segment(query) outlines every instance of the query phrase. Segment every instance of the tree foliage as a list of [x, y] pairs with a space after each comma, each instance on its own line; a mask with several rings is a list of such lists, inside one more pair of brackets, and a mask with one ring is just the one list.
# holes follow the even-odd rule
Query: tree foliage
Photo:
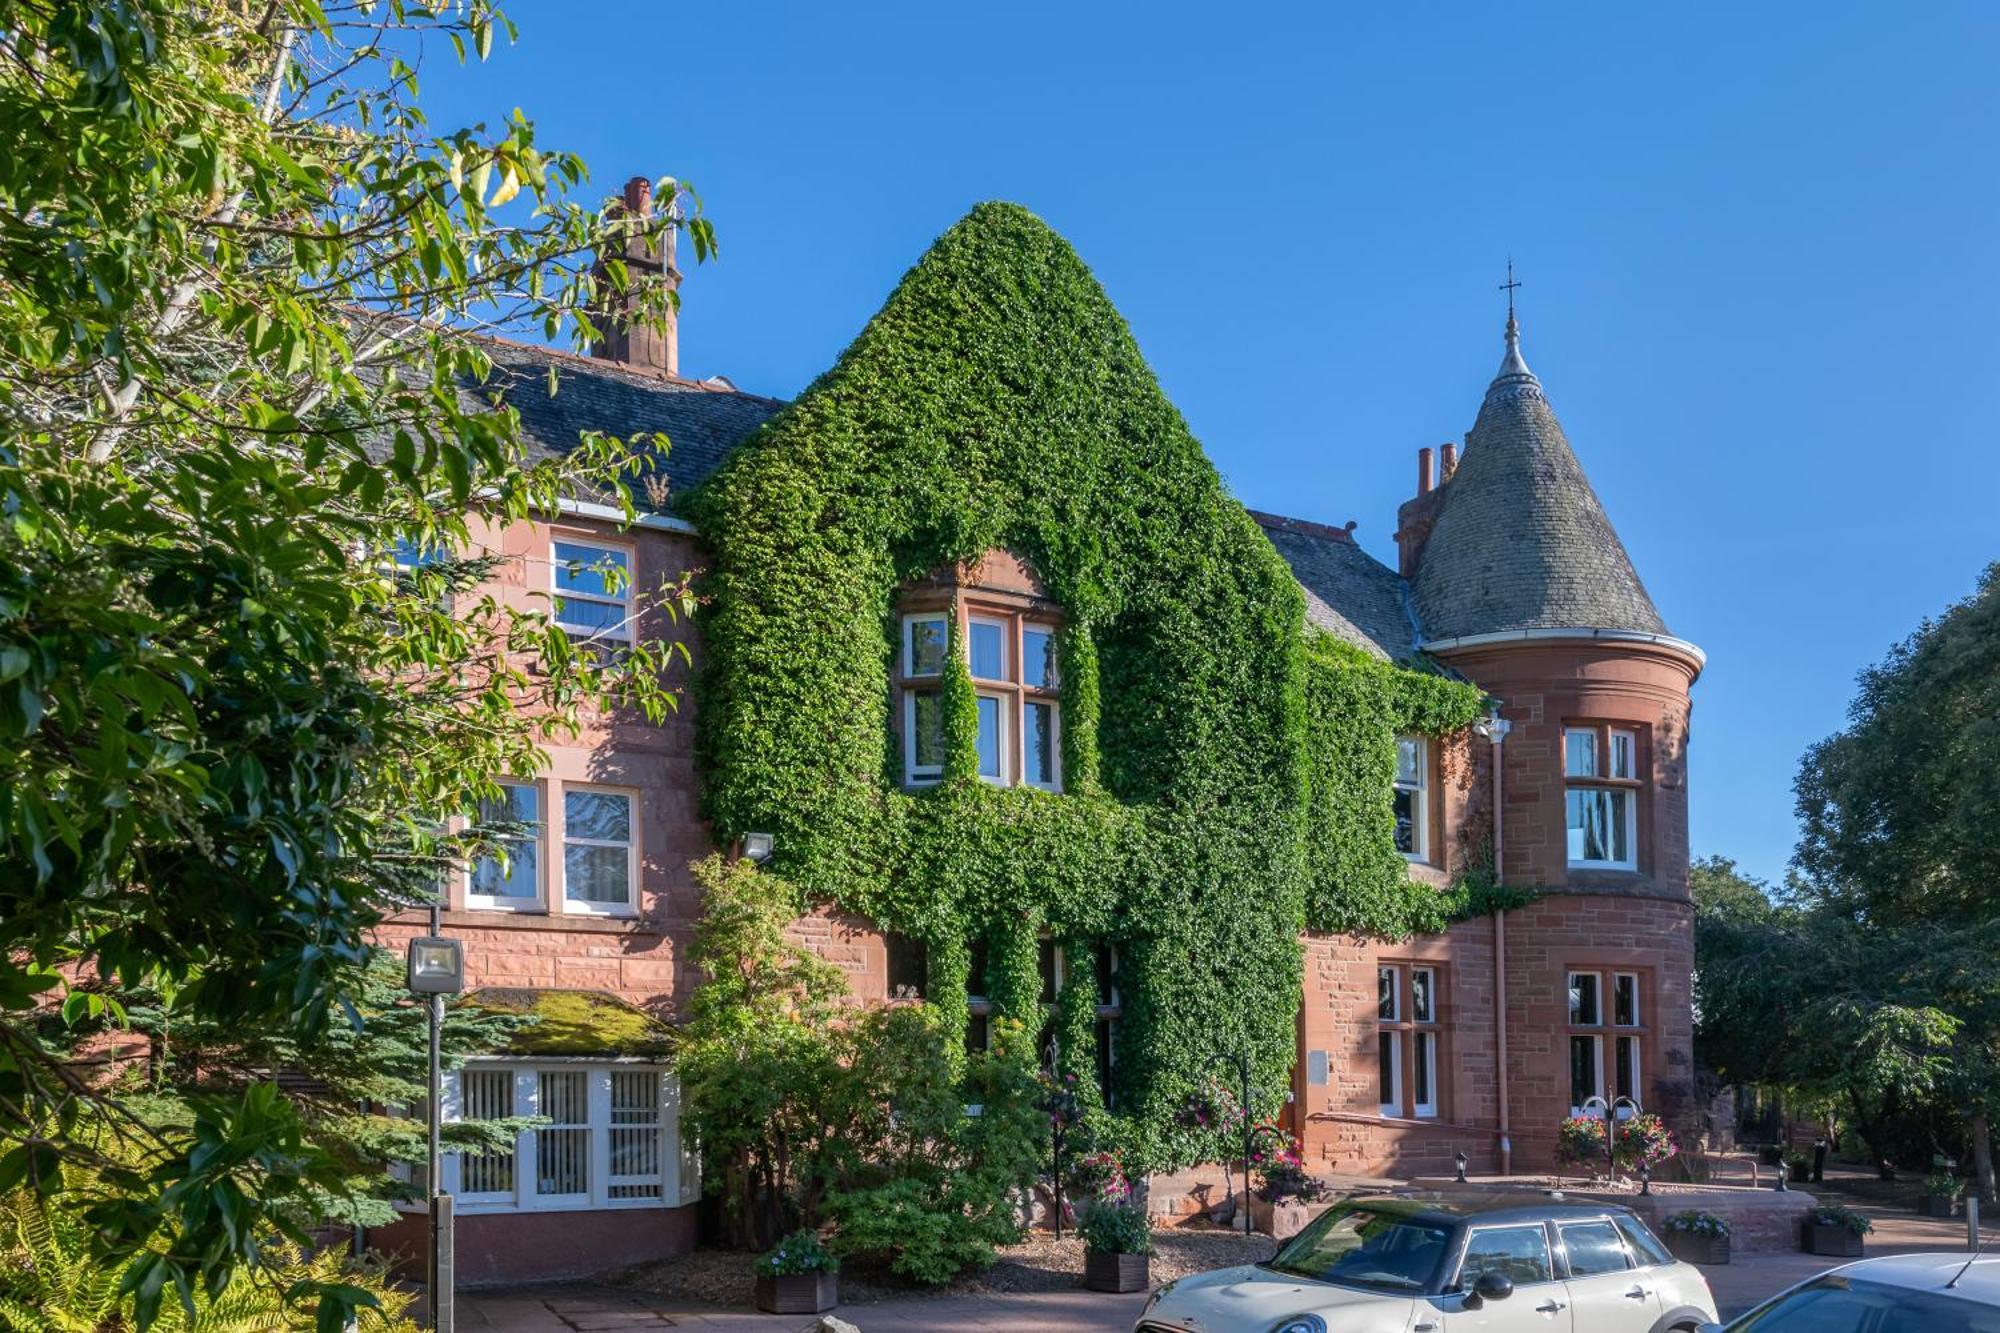
[[[518, 520], [579, 489], [620, 494], [634, 448], [591, 436], [563, 461], [524, 466], [516, 416], [498, 395], [481, 329], [576, 339], [599, 303], [620, 298], [657, 320], [672, 294], [613, 265], [601, 292], [591, 257], [680, 224], [706, 254], [710, 233], [690, 202], [646, 222], [605, 209], [575, 157], [540, 147], [529, 120], [438, 132], [422, 116], [414, 67], [427, 40], [481, 56], [512, 31], [486, 0], [442, 4], [129, 0], [116, 4], [0, 2], [0, 610], [0, 1011], [0, 1189], [63, 1190], [62, 1160], [89, 1163], [108, 1188], [89, 1216], [93, 1242], [124, 1260], [143, 1323], [167, 1293], [221, 1292], [274, 1225], [295, 1229], [297, 1203], [344, 1187], [341, 1165], [315, 1152], [293, 1106], [261, 1084], [194, 1105], [187, 1126], [120, 1126], [146, 1145], [136, 1160], [103, 1155], [98, 1125], [117, 1108], [41, 1045], [26, 1014], [54, 1003], [68, 1020], [116, 1018], [119, 990], [160, 995], [178, 1020], [264, 1026], [306, 1042], [352, 1016], [368, 928], [495, 830], [441, 837], [438, 822], [492, 792], [495, 775], [535, 769], [538, 741], [612, 702], [657, 715], [671, 703], [655, 638], [618, 657], [580, 651], [544, 612], [474, 596], [466, 513]], [[398, 543], [448, 558], [400, 575], [385, 563]], [[321, 1314], [338, 1323], [346, 1296], [334, 1286]], [[108, 982], [66, 993], [65, 978]]]
[[[1096, 1111], [1111, 1097], [1135, 1160], [1155, 1165], [1200, 1158], [1225, 1146], [1176, 1122], [1174, 1112], [1216, 1059], [1249, 1057], [1262, 1100], [1274, 1107], [1294, 1058], [1300, 929], [1309, 924], [1401, 935], [1426, 920], [1391, 841], [1390, 792], [1397, 704], [1423, 698], [1418, 725], [1463, 726], [1479, 706], [1477, 690], [1439, 678], [1426, 690], [1393, 687], [1394, 671], [1328, 650], [1309, 657], [1301, 596], [1290, 571], [1225, 486], [1148, 369], [1123, 321], [1072, 249], [1025, 209], [982, 203], [934, 244], [836, 364], [707, 482], [690, 509], [713, 555], [702, 626], [706, 663], [699, 685], [705, 809], [724, 839], [754, 828], [777, 833], [777, 868], [811, 894], [926, 942], [931, 1002], [962, 1030], [968, 981], [1003, 1015], [1037, 1030], [1045, 1022], [1036, 953], [1044, 932], [1076, 960], [1109, 943], [1119, 952], [1118, 1089], [1097, 1087], [1091, 968], [1073, 966], [1053, 1008], [1058, 1060]], [[905, 791], [889, 713], [898, 590], [935, 571], [997, 549], [1022, 557], [1062, 609], [1063, 793], [994, 788], [976, 778], [972, 684], [951, 656], [942, 683], [946, 747], [943, 781], [923, 791]], [[987, 960], [985, 978], [967, 977], [976, 944]], [[1314, 725], [1342, 742], [1316, 749]]]

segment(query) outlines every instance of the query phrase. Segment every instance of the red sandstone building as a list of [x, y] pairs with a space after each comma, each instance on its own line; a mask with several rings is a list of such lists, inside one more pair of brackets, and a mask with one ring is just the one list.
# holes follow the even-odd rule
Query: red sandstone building
[[[1651, 1110], [1682, 1110], [1691, 1092], [1691, 920], [1685, 780], [1690, 691], [1704, 657], [1666, 630], [1522, 355], [1511, 315], [1504, 359], [1460, 451], [1421, 449], [1417, 493], [1398, 513], [1398, 568], [1380, 565], [1342, 528], [1266, 514], [1255, 516], [1302, 586], [1313, 624], [1390, 660], [1427, 654], [1485, 688], [1499, 708], [1471, 734], [1403, 741], [1395, 793], [1399, 842], [1415, 877], [1443, 886], [1474, 846], [1492, 846], [1501, 882], [1539, 891], [1528, 905], [1403, 942], [1308, 936], [1290, 1122], [1316, 1170], [1372, 1174], [1437, 1173], [1462, 1149], [1477, 1171], [1547, 1168], [1559, 1120], [1590, 1098], [1627, 1096]], [[502, 999], [617, 1000], [668, 1022], [693, 981], [682, 959], [700, 904], [687, 866], [712, 849], [698, 811], [692, 699], [662, 725], [608, 719], [549, 749], [550, 767], [509, 787], [509, 813], [538, 829], [514, 848], [510, 865], [476, 864], [447, 886], [446, 932], [464, 941], [470, 984]], [[447, 1160], [443, 1185], [458, 1197], [460, 1269], [467, 1280], [588, 1272], [690, 1246], [699, 1182], [680, 1137], [671, 1067], [643, 1048], [582, 1046], [474, 1061], [451, 1081], [446, 1114], [547, 1116], [510, 1157]], [[592, 360], [501, 344], [495, 364], [530, 390], [512, 396], [532, 448], [560, 454], [585, 430], [665, 433], [674, 443], [648, 513], [627, 529], [612, 508], [578, 500], [552, 520], [478, 532], [498, 596], [548, 605], [579, 636], [680, 638], [700, 660], [693, 631], [647, 606], [643, 593], [703, 562], [698, 534], [665, 508], [785, 404], [679, 375], [676, 335], [617, 335]], [[1060, 699], [1035, 679], [1035, 645], [1060, 612], [1040, 601], [1031, 571], [988, 560], [961, 635], [980, 652], [971, 621], [990, 627], [1020, 733], [995, 754], [993, 780], [1061, 788], [1044, 738], [1060, 726]], [[799, 933], [847, 970], [857, 999], [876, 1002], [923, 983], [922, 959], [858, 919], [812, 917]], [[917, 589], [904, 609], [898, 723], [916, 748], [924, 659], [939, 614]], [[392, 1249], [411, 1238], [400, 1225], [370, 1239]], [[1107, 988], [1099, 1025], [1117, 1022], [1116, 990]], [[620, 587], [594, 573], [609, 564], [629, 574]], [[905, 772], [921, 781], [923, 756], [909, 749]]]

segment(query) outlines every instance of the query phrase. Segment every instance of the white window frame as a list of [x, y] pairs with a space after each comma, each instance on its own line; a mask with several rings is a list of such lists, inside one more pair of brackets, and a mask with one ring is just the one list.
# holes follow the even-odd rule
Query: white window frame
[[1394, 1095], [1392, 1100], [1380, 1101], [1380, 1114], [1386, 1118], [1401, 1118], [1402, 1111], [1403, 1067], [1402, 1055], [1403, 1049], [1402, 1034], [1399, 1029], [1378, 1029], [1377, 1052], [1377, 1071], [1378, 1091], [1383, 1072], [1381, 1066], [1382, 1039], [1386, 1037], [1389, 1060], [1387, 1074], [1390, 1088]]
[[1591, 1094], [1599, 1098], [1607, 1098], [1606, 1065], [1603, 1032], [1592, 1029], [1567, 1031], [1564, 1049], [1564, 1080], [1569, 1084], [1572, 1097], [1570, 1116], [1585, 1115], [1584, 1103], [1574, 1098], [1573, 1044], [1578, 1041], [1588, 1042], [1593, 1050], [1593, 1075], [1594, 1083]]
[[916, 705], [919, 694], [938, 694], [942, 706], [942, 690], [930, 689], [908, 689], [903, 692], [904, 705], [903, 714], [904, 766], [905, 785], [912, 787], [930, 786], [942, 781], [944, 764], [920, 766], [916, 761], [917, 747]]
[[[1009, 693], [977, 691], [976, 701], [992, 701], [994, 705], [995, 721], [998, 733], [995, 739], [995, 752], [999, 768], [998, 775], [977, 774], [980, 780], [990, 785], [1005, 787], [1013, 785], [1014, 774], [1009, 771], [1014, 732], [1020, 729], [1012, 722]], [[978, 717], [975, 710], [975, 753], [976, 757]]]
[[550, 785], [540, 780], [502, 779], [499, 784], [503, 788], [524, 788], [535, 792], [538, 817], [536, 823], [537, 832], [532, 838], [504, 837], [495, 840], [505, 844], [532, 843], [536, 856], [536, 893], [531, 899], [481, 893], [475, 889], [480, 858], [473, 858], [464, 871], [464, 904], [468, 910], [526, 913], [546, 912], [550, 897], [551, 870], [549, 864], [551, 837]]
[[[1643, 1028], [1643, 987], [1640, 973], [1628, 970], [1619, 970], [1611, 973], [1610, 1002], [1606, 1025], [1630, 1030]], [[1618, 983], [1624, 980], [1631, 981], [1632, 1007], [1632, 1022], [1620, 1023], [1617, 1017], [1617, 1005]]]
[[[1636, 767], [1639, 761], [1638, 731], [1630, 728], [1606, 728], [1591, 723], [1563, 727], [1563, 754], [1566, 859], [1570, 868], [1636, 871], [1638, 856], [1638, 807], [1641, 788]], [[1572, 793], [1608, 793], [1609, 803], [1623, 809], [1622, 822], [1626, 855], [1622, 858], [1590, 858], [1569, 855], [1569, 798]], [[1577, 771], [1570, 763], [1571, 737], [1587, 737], [1590, 743], [1589, 772]], [[1627, 772], [1615, 772], [1621, 740], [1624, 744]]]
[[[550, 541], [550, 609], [555, 622], [576, 642], [597, 642], [629, 647], [634, 641], [634, 590], [637, 580], [636, 551], [628, 544], [553, 532]], [[569, 568], [596, 569], [606, 564], [605, 556], [615, 556], [622, 562], [623, 582], [611, 596], [561, 588], [560, 575]], [[578, 602], [615, 607], [620, 613], [613, 625], [599, 629], [564, 623], [558, 602]], [[565, 546], [592, 552], [591, 558], [575, 559], [561, 554]]]
[[[1014, 647], [1011, 641], [1013, 622], [1007, 619], [978, 614], [970, 614], [966, 618], [965, 659], [968, 674], [973, 681], [997, 684], [1015, 682], [1015, 676], [1011, 669]], [[973, 669], [973, 631], [975, 627], [991, 628], [998, 633], [1000, 648], [999, 674], [991, 676], [980, 676]]]
[[[1614, 1028], [1611, 1048], [1613, 1065], [1623, 1065], [1631, 1090], [1629, 1095], [1635, 1103], [1643, 1105], [1643, 1041], [1635, 1028]], [[1614, 1070], [1609, 1081], [1607, 1096], [1615, 1092], [1618, 1084], [1617, 1071]], [[1622, 1058], [1618, 1052], [1621, 1045], [1626, 1049]]]
[[1053, 661], [1048, 664], [1050, 678], [1040, 685], [1032, 684], [1026, 680], [1027, 636], [1032, 633], [1046, 634], [1053, 642], [1060, 643], [1058, 626], [1051, 623], [1022, 619], [1021, 624], [1020, 665], [1016, 675], [1024, 690], [1044, 692], [1052, 703], [1060, 689], [1061, 682], [1058, 665]]
[[[909, 680], [934, 680], [942, 677], [942, 664], [950, 652], [950, 613], [946, 611], [910, 612], [902, 617], [902, 675]], [[936, 623], [943, 629], [940, 670], [932, 672], [918, 672], [915, 667], [913, 627], [919, 623]]]
[[[1062, 712], [1059, 701], [1052, 696], [1041, 696], [1024, 692], [1021, 697], [1021, 714], [1018, 729], [1020, 737], [1019, 769], [1023, 784], [1040, 790], [1059, 793], [1062, 789]], [[1029, 740], [1032, 730], [1028, 722], [1028, 710], [1036, 705], [1050, 709], [1052, 725], [1051, 748], [1052, 781], [1046, 782], [1031, 781], [1028, 776], [1030, 769], [1028, 752]]]
[[1404, 859], [1413, 863], [1428, 863], [1430, 854], [1429, 841], [1430, 823], [1429, 796], [1430, 748], [1428, 738], [1420, 735], [1397, 736], [1398, 748], [1405, 742], [1414, 743], [1417, 775], [1413, 781], [1396, 778], [1393, 785], [1398, 792], [1409, 792], [1412, 796], [1412, 849], [1400, 852]]
[[[562, 1195], [540, 1195], [536, 1177], [537, 1129], [523, 1129], [515, 1141], [515, 1189], [511, 1195], [461, 1193], [462, 1157], [455, 1151], [444, 1155], [443, 1188], [456, 1196], [462, 1213], [484, 1213], [618, 1209], [661, 1209], [685, 1205], [700, 1197], [698, 1167], [693, 1145], [681, 1141], [679, 1082], [669, 1066], [642, 1060], [524, 1060], [501, 1057], [471, 1057], [467, 1070], [504, 1070], [512, 1075], [514, 1093], [512, 1117], [530, 1117], [540, 1115], [540, 1076], [546, 1072], [582, 1072], [586, 1085], [589, 1187], [585, 1193]], [[613, 1072], [649, 1072], [660, 1076], [658, 1197], [612, 1198], [611, 1186], [652, 1182], [650, 1177], [614, 1177], [610, 1175], [611, 1079]], [[462, 1119], [462, 1087], [459, 1071], [446, 1071], [442, 1112], [447, 1122]], [[422, 1205], [406, 1203], [405, 1208], [414, 1212]], [[634, 1128], [630, 1122], [615, 1127]]]
[[1427, 1101], [1419, 1095], [1414, 1083], [1412, 1088], [1413, 1116], [1420, 1119], [1435, 1118], [1438, 1114], [1438, 1063], [1437, 1059], [1438, 1033], [1434, 1026], [1410, 1030], [1413, 1065], [1413, 1075], [1420, 1070], [1428, 1086], [1429, 1097]]
[[[568, 914], [616, 917], [629, 917], [638, 915], [641, 859], [641, 804], [638, 790], [603, 784], [565, 782], [559, 785], [562, 798], [560, 837], [554, 840], [561, 853], [562, 913]], [[621, 903], [602, 903], [569, 897], [567, 850], [572, 843], [589, 847], [623, 847], [627, 853], [627, 880], [626, 899]], [[624, 797], [628, 810], [628, 841], [623, 842], [571, 836], [568, 829], [567, 797], [570, 792], [586, 792]]]
[[[1572, 1027], [1600, 1028], [1606, 1025], [1605, 989], [1603, 973], [1587, 968], [1566, 969], [1566, 985], [1565, 989], [1567, 1024]], [[1570, 999], [1569, 992], [1581, 989], [1576, 983], [1580, 980], [1588, 981], [1590, 991], [1595, 997], [1595, 1019], [1587, 1021], [1578, 1016], [1581, 1006]]]

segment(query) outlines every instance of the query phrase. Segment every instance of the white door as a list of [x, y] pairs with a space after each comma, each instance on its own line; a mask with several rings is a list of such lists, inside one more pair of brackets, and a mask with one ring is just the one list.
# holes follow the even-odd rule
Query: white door
[[1663, 1310], [1655, 1274], [1637, 1269], [1615, 1226], [1608, 1220], [1559, 1224], [1557, 1231], [1566, 1262], [1567, 1281], [1576, 1328], [1606, 1333], [1649, 1333]]
[[[1443, 1333], [1572, 1333], [1573, 1329], [1597, 1333], [1594, 1325], [1573, 1323], [1568, 1288], [1555, 1274], [1545, 1228], [1540, 1222], [1472, 1229], [1453, 1289], [1456, 1294], [1443, 1299]], [[1513, 1283], [1513, 1293], [1505, 1298], [1476, 1301], [1469, 1297], [1480, 1275], [1497, 1272]]]

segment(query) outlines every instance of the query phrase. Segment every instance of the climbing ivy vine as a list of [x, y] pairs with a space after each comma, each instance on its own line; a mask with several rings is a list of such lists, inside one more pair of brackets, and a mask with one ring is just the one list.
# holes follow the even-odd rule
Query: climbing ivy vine
[[[1076, 1074], [1098, 1125], [1144, 1166], [1189, 1161], [1214, 1150], [1175, 1116], [1204, 1073], [1240, 1051], [1274, 1106], [1293, 1060], [1303, 926], [1398, 936], [1439, 922], [1438, 892], [1411, 884], [1392, 844], [1389, 798], [1396, 730], [1463, 728], [1482, 705], [1476, 688], [1370, 659], [1307, 633], [1294, 577], [1222, 481], [1151, 374], [1121, 318], [1070, 246], [1020, 207], [986, 203], [936, 241], [846, 353], [694, 496], [687, 508], [709, 544], [698, 711], [706, 813], [723, 840], [755, 828], [776, 833], [775, 869], [821, 898], [927, 943], [930, 998], [962, 1029], [975, 941], [987, 962], [977, 986], [1001, 1016], [1055, 1024], [1064, 1071]], [[898, 593], [914, 580], [1000, 548], [1028, 562], [1068, 621], [1060, 639], [1064, 793], [990, 787], [975, 777], [973, 687], [955, 652], [942, 679], [947, 754], [942, 782], [906, 792], [891, 724]], [[1094, 1078], [1095, 977], [1086, 962], [1097, 942], [1116, 945], [1121, 1006], [1112, 1115]], [[1048, 935], [1079, 963], [1044, 1013], [1037, 941]]]

